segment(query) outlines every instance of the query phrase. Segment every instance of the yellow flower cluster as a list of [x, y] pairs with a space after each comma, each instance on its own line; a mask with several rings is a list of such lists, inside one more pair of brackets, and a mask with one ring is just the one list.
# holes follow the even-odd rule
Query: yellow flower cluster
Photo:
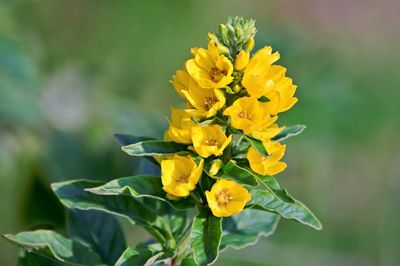
[[[275, 64], [280, 56], [278, 52], [273, 52], [271, 46], [263, 47], [251, 56], [251, 52], [254, 46], [254, 38], [249, 38], [239, 51], [232, 55], [227, 47], [216, 41], [217, 37], [210, 33], [209, 37], [208, 48], [192, 48], [191, 52], [193, 57], [186, 61], [182, 69], [177, 71], [171, 82], [179, 95], [185, 100], [185, 107], [181, 109], [172, 108], [168, 131], [164, 134], [166, 139], [179, 143], [189, 145], [194, 154], [182, 156], [176, 155], [161, 162], [163, 189], [168, 193], [169, 197], [186, 197], [194, 190], [200, 178], [217, 178], [210, 190], [205, 192], [207, 203], [214, 215], [220, 217], [228, 216], [241, 212], [251, 197], [247, 189], [242, 185], [227, 179], [219, 178], [217, 173], [226, 161], [230, 159], [229, 147], [240, 143], [233, 143], [233, 134], [241, 134], [262, 142], [267, 154], [263, 154], [251, 145], [245, 155], [249, 163], [251, 170], [260, 175], [274, 175], [280, 173], [286, 168], [286, 164], [280, 161], [284, 154], [286, 146], [272, 140], [283, 128], [276, 125], [278, 114], [291, 108], [298, 100], [294, 96], [296, 88], [291, 79], [286, 76], [286, 68]], [[203, 168], [205, 159], [209, 161], [211, 166], [206, 172]]]

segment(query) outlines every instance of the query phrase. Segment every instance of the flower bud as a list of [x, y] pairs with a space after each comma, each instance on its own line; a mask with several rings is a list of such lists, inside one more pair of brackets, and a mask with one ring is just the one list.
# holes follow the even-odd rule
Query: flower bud
[[228, 31], [227, 27], [223, 24], [220, 24], [219, 26], [219, 30], [222, 40], [225, 45], [229, 45], [230, 43], [228, 37]]
[[235, 33], [238, 43], [241, 43], [243, 41], [244, 37], [244, 33], [242, 28], [240, 27], [235, 27]]
[[254, 38], [250, 38], [243, 46], [243, 49], [248, 52], [251, 52], [254, 47], [255, 43]]
[[222, 160], [218, 159], [217, 159], [213, 161], [209, 171], [209, 173], [211, 176], [215, 176], [219, 171], [221, 168], [223, 164]]
[[237, 56], [235, 61], [235, 65], [234, 66], [236, 70], [241, 71], [245, 69], [249, 61], [250, 57], [250, 53], [243, 50], [241, 50]]

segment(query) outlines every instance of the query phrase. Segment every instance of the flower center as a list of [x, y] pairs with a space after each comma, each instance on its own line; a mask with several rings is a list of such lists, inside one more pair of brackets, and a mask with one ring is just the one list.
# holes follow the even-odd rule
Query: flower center
[[219, 82], [223, 77], [227, 75], [227, 72], [225, 70], [221, 70], [216, 67], [212, 67], [209, 73], [209, 74], [211, 81], [215, 82]]
[[189, 181], [189, 176], [187, 175], [182, 175], [180, 176], [176, 179], [177, 184], [178, 183], [182, 183], [180, 184], [184, 183], [188, 183]]
[[272, 157], [269, 155], [265, 156], [262, 156], [262, 160], [263, 162], [266, 161]]
[[218, 143], [217, 139], [213, 138], [214, 137], [210, 137], [205, 141], [206, 145], [210, 146], [214, 146], [218, 144]]
[[218, 201], [219, 205], [226, 205], [230, 201], [234, 199], [234, 197], [229, 193], [228, 189], [225, 189], [221, 190], [217, 198], [218, 198]]
[[205, 97], [204, 102], [205, 109], [208, 111], [209, 110], [218, 102], [218, 99], [215, 97]]
[[236, 115], [240, 118], [249, 120], [251, 119], [251, 115], [246, 112], [248, 111], [242, 111], [240, 112]]

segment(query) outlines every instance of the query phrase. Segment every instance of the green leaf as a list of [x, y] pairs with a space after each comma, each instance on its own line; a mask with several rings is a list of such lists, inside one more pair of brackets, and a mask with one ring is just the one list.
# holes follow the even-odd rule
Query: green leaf
[[229, 217], [223, 219], [223, 235], [221, 243], [220, 250], [222, 251], [230, 247], [237, 249], [243, 248], [247, 246], [255, 244], [262, 235], [266, 237], [272, 234], [275, 230], [279, 220], [279, 216], [275, 214], [266, 212], [261, 210], [250, 209], [246, 209], [239, 214]]
[[272, 140], [277, 141], [282, 141], [290, 137], [298, 135], [307, 127], [304, 125], [293, 125], [295, 126], [290, 126], [283, 129], [279, 134], [275, 136]]
[[141, 136], [133, 136], [128, 134], [124, 134], [116, 133], [114, 136], [122, 146], [126, 146], [132, 144], [134, 144], [138, 142], [150, 140], [154, 140], [154, 138], [147, 137]]
[[29, 252], [24, 250], [20, 256], [18, 258], [18, 266], [62, 266], [62, 264], [54, 259], [36, 254], [37, 253]]
[[103, 212], [88, 210], [84, 211], [73, 209], [68, 211], [68, 231], [70, 239], [76, 239], [81, 240], [91, 246], [91, 248], [99, 254], [103, 261], [109, 265], [114, 265], [115, 263], [126, 248], [125, 240], [123, 232], [116, 218], [110, 214]]
[[[115, 137], [122, 146], [126, 146], [140, 142], [144, 141], [153, 140], [154, 140], [154, 138], [146, 137], [139, 136], [139, 137], [126, 134], [122, 134], [116, 133], [118, 134], [114, 134]], [[144, 158], [150, 161], [156, 165], [160, 165], [158, 163], [153, 157], [149, 156], [145, 156]]]
[[217, 258], [219, 253], [219, 248], [221, 240], [222, 234], [222, 228], [221, 224], [222, 218], [216, 217], [211, 213], [209, 209], [201, 209], [195, 218], [194, 218], [190, 235], [191, 245], [193, 250], [194, 258], [195, 262], [200, 266], [205, 265], [209, 265], [213, 263]]
[[216, 124], [227, 127], [227, 125], [226, 121], [216, 116], [216, 117], [209, 119], [197, 119], [192, 117], [192, 120], [198, 125], [212, 125]]
[[147, 176], [139, 175], [137, 176], [132, 176], [115, 179], [103, 185], [96, 187], [91, 188], [85, 190], [93, 193], [101, 195], [120, 195], [125, 193], [134, 197], [153, 197], [158, 199], [163, 200], [166, 194], [162, 189], [161, 177], [151, 176]]
[[150, 156], [167, 155], [174, 154], [180, 152], [187, 151], [187, 145], [179, 144], [174, 142], [158, 140], [146, 140], [148, 141], [143, 141], [125, 146], [121, 147], [123, 151], [132, 156]]
[[320, 230], [322, 229], [322, 225], [318, 219], [304, 204], [297, 200], [293, 203], [284, 201], [275, 194], [270, 191], [269, 191], [259, 187], [255, 188], [250, 188], [249, 190], [252, 196], [252, 200], [248, 204], [248, 206], [252, 206], [255, 208], [268, 211], [277, 213], [284, 218], [293, 219], [301, 223], [309, 226], [315, 229]]
[[146, 197], [152, 198], [166, 202], [172, 206], [177, 209], [186, 209], [191, 208], [195, 205], [191, 199], [185, 199], [174, 201], [169, 200], [165, 198], [166, 193], [162, 188], [162, 183], [160, 177], [152, 176], [135, 176], [125, 177], [113, 180], [103, 185], [85, 190], [100, 195], [129, 195], [135, 197], [135, 198]]
[[282, 189], [276, 179], [272, 176], [264, 176], [257, 174], [255, 174], [260, 184], [272, 192], [278, 197], [282, 200], [286, 202], [293, 203], [295, 202], [295, 199], [290, 195], [286, 189]]
[[195, 263], [194, 258], [188, 257], [189, 258], [184, 258], [181, 263], [181, 266], [197, 266], [196, 261]]
[[130, 247], [126, 249], [116, 263], [115, 266], [127, 266], [138, 265], [149, 266], [154, 265], [157, 260], [164, 254], [161, 250], [161, 247], [158, 245], [148, 245], [141, 243], [136, 246], [137, 247], [132, 248]]
[[254, 138], [248, 136], [244, 136], [244, 139], [262, 155], [264, 156], [268, 156], [268, 153], [265, 148], [262, 142], [261, 141]]
[[52, 189], [60, 200], [62, 204], [68, 208], [84, 210], [99, 210], [125, 217], [131, 220], [131, 221], [140, 225], [145, 224], [156, 219], [156, 215], [145, 208], [142, 203], [128, 196], [110, 197], [94, 194], [87, 191], [86, 190], [102, 183], [101, 182], [85, 180], [71, 180], [52, 184]]
[[159, 229], [155, 228], [151, 225], [159, 222], [157, 221], [158, 215], [157, 210], [149, 208], [140, 200], [127, 195], [107, 196], [103, 195], [99, 195], [86, 191], [86, 189], [101, 185], [101, 183], [95, 181], [81, 180], [74, 180], [57, 183], [53, 183], [51, 187], [64, 206], [71, 209], [90, 210], [97, 210], [113, 214], [124, 217], [133, 223], [143, 227], [149, 231], [158, 241], [163, 241], [164, 238]]
[[4, 237], [11, 242], [25, 249], [47, 257], [52, 258], [65, 263], [68, 265], [83, 265], [87, 266], [98, 265], [105, 265], [102, 261], [99, 255], [94, 252], [89, 246], [79, 241], [69, 239], [55, 232], [46, 230], [36, 230], [38, 231], [26, 232], [22, 232], [15, 235], [6, 234]]
[[[181, 210], [191, 208], [195, 205], [191, 198], [174, 201], [165, 198], [165, 193], [162, 189], [161, 177], [151, 176], [132, 176], [130, 177], [126, 177], [113, 180], [101, 186], [88, 189], [85, 190], [99, 195], [110, 196], [122, 196], [126, 195], [135, 198], [146, 198], [152, 200], [153, 202], [146, 200], [145, 203], [149, 209], [157, 209], [157, 225], [177, 238], [186, 225], [186, 213]], [[172, 206], [174, 209], [170, 209], [168, 205]], [[155, 200], [161, 203], [156, 204]]]
[[286, 190], [280, 188], [280, 186], [276, 179], [272, 176], [263, 176], [255, 173], [251, 170], [250, 170], [248, 165], [243, 163], [239, 164], [238, 163], [233, 165], [235, 166], [233, 174], [235, 174], [243, 180], [255, 179], [258, 184], [263, 187], [263, 188], [268, 190], [277, 197], [284, 201], [290, 202], [294, 203], [294, 199], [290, 196]]
[[234, 160], [230, 160], [229, 162], [225, 164], [222, 168], [223, 173], [221, 177], [231, 179], [239, 183], [248, 185], [253, 186], [257, 185], [258, 184], [257, 180], [253, 174], [251, 172], [244, 168], [238, 165]]

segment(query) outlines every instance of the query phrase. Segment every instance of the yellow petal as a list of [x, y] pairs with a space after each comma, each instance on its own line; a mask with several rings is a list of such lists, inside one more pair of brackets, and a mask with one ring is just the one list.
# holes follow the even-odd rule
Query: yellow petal
[[222, 160], [218, 159], [217, 159], [213, 161], [211, 166], [209, 170], [209, 174], [212, 176], [216, 175], [219, 171], [221, 168], [223, 164]]
[[247, 65], [249, 61], [250, 57], [250, 53], [243, 50], [241, 50], [237, 56], [235, 62], [235, 69], [239, 71], [241, 71], [246, 68]]

